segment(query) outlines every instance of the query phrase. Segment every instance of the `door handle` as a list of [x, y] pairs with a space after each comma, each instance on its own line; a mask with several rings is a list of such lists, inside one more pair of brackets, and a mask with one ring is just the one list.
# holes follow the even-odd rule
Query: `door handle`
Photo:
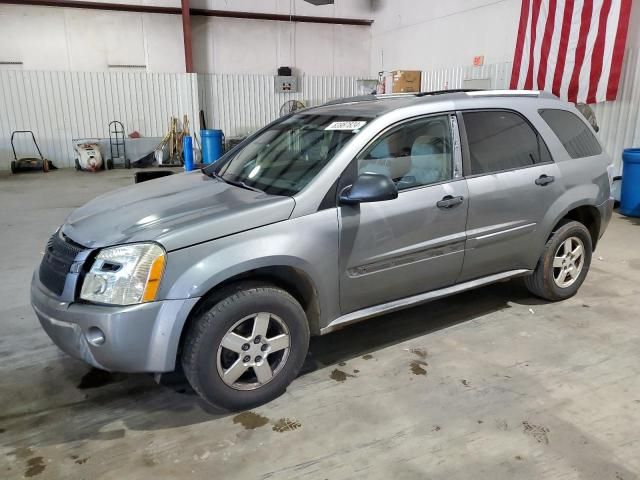
[[554, 176], [548, 176], [544, 174], [539, 177], [539, 178], [535, 180], [535, 184], [540, 186], [544, 186], [553, 182], [554, 182], [555, 178]]
[[458, 196], [454, 197], [450, 195], [446, 195], [443, 199], [437, 202], [436, 204], [438, 208], [451, 208], [456, 206], [462, 203], [464, 199], [463, 196]]

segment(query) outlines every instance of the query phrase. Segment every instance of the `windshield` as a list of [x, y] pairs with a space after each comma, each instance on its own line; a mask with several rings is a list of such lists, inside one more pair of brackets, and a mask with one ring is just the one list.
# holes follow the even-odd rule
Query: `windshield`
[[290, 196], [297, 193], [316, 177], [324, 167], [369, 120], [365, 118], [341, 117], [330, 115], [297, 114], [287, 118], [269, 127], [247, 145], [215, 168], [217, 174], [224, 180], [264, 191], [269, 194]]

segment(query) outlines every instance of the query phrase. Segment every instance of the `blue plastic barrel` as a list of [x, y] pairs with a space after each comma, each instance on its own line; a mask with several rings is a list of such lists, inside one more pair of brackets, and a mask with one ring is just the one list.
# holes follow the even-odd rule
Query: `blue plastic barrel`
[[224, 135], [222, 130], [208, 129], [206, 130], [201, 130], [202, 148], [202, 155], [203, 163], [208, 164], [212, 163], [222, 156], [223, 152]]
[[194, 161], [193, 142], [193, 138], [190, 136], [183, 136], [183, 151], [184, 167], [185, 171], [190, 171], [194, 169]]
[[623, 167], [622, 182], [620, 204], [620, 213], [627, 216], [640, 217], [640, 148], [624, 149], [623, 156]]

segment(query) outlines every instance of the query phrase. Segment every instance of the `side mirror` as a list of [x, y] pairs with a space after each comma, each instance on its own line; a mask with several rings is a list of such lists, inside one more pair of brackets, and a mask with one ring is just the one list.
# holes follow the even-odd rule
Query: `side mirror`
[[398, 191], [396, 186], [392, 180], [384, 174], [364, 173], [359, 175], [354, 184], [344, 189], [340, 195], [340, 204], [353, 205], [361, 203], [383, 201], [394, 199], [398, 197]]

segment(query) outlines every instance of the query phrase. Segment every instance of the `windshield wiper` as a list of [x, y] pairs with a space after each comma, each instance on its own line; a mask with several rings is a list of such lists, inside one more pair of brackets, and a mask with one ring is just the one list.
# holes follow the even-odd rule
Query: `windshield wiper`
[[250, 186], [245, 183], [241, 181], [235, 181], [223, 178], [223, 177], [213, 171], [207, 171], [202, 167], [201, 172], [207, 176], [220, 180], [228, 184], [249, 190], [255, 192], [264, 193], [263, 190]]
[[245, 183], [241, 181], [235, 181], [218, 177], [227, 183], [231, 185], [246, 189], [252, 191], [261, 193], [265, 193], [263, 191], [257, 188], [250, 186]]

